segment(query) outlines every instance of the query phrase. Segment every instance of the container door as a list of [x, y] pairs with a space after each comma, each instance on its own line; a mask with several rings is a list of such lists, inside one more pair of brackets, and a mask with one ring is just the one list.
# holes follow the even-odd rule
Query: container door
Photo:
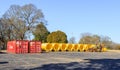
[[30, 53], [35, 53], [35, 43], [36, 42], [32, 41], [30, 43]]
[[21, 47], [22, 53], [28, 53], [28, 41], [22, 41]]
[[36, 44], [35, 48], [36, 46], [36, 53], [40, 53], [41, 51], [41, 42], [38, 41], [37, 43], [37, 40], [35, 46]]

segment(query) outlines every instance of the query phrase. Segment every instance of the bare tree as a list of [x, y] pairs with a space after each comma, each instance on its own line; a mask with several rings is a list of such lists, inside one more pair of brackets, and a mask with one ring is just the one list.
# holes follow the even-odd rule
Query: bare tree
[[3, 16], [2, 18], [4, 23], [9, 24], [9, 29], [10, 27], [11, 33], [12, 33], [10, 38], [13, 39], [25, 39], [26, 37], [27, 35], [27, 38], [29, 34], [28, 33], [32, 32], [32, 30], [34, 27], [35, 26], [39, 23], [42, 22], [42, 21], [44, 18], [43, 14], [40, 9], [37, 9], [34, 5], [30, 4], [29, 4], [22, 6], [16, 5], [12, 5], [8, 10]]
[[15, 5], [10, 6], [10, 7], [4, 14], [0, 20], [0, 46], [3, 45], [4, 45], [5, 49], [7, 47], [5, 46], [8, 40], [22, 40], [28, 38], [29, 34], [28, 33], [32, 32], [34, 28], [38, 23], [43, 22], [44, 18], [44, 16], [40, 9], [37, 9], [34, 5], [30, 4], [28, 4], [23, 6]]
[[106, 36], [101, 36], [101, 43], [105, 45], [107, 48], [111, 49], [115, 46], [112, 45], [114, 44], [111, 39], [110, 37]]
[[80, 37], [79, 43], [92, 44], [103, 44], [108, 48], [112, 49], [114, 46], [115, 45], [114, 42], [112, 42], [111, 38], [107, 36], [105, 36], [93, 35], [89, 33], [83, 33], [81, 39]]
[[72, 44], [76, 43], [75, 38], [76, 37], [72, 37], [69, 39], [69, 43], [73, 43]]
[[90, 44], [92, 40], [92, 34], [90, 33], [82, 33], [81, 36], [80, 41], [79, 39], [79, 43], [88, 44]]
[[3, 23], [2, 22], [0, 18], [0, 48], [5, 49], [6, 48], [5, 44], [6, 46], [6, 41], [8, 38], [7, 34], [8, 30], [7, 29], [7, 25]]
[[95, 44], [101, 43], [101, 37], [97, 35], [93, 35], [92, 38], [93, 36], [92, 41], [92, 43]]

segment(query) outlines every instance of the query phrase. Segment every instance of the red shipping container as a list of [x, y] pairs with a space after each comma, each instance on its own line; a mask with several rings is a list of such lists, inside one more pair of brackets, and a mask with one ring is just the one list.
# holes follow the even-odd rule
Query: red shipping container
[[8, 41], [7, 46], [7, 52], [10, 53], [22, 54], [23, 53], [28, 53], [28, 41], [26, 40], [17, 40], [13, 41]]
[[29, 44], [29, 53], [40, 53], [41, 51], [41, 42], [39, 41], [30, 41]]

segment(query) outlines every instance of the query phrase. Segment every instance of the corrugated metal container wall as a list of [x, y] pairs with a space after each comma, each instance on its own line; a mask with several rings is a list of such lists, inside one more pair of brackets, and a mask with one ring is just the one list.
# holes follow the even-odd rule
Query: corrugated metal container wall
[[7, 52], [10, 53], [15, 53], [15, 48], [16, 50], [14, 43], [14, 41], [10, 41], [8, 42], [7, 43]]
[[10, 53], [18, 53], [16, 54], [28, 53], [28, 41], [26, 40], [17, 40], [13, 41], [9, 41], [7, 44], [7, 52]]
[[41, 42], [39, 41], [30, 41], [29, 44], [29, 53], [40, 53], [41, 51]]

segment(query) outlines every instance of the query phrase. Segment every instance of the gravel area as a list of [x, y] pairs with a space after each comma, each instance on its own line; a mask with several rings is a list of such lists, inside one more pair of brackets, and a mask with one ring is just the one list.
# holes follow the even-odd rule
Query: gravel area
[[48, 53], [37, 53], [29, 54], [31, 53], [25, 54], [14, 54], [0, 53], [0, 70], [120, 70], [120, 53], [118, 52], [50, 52]]

